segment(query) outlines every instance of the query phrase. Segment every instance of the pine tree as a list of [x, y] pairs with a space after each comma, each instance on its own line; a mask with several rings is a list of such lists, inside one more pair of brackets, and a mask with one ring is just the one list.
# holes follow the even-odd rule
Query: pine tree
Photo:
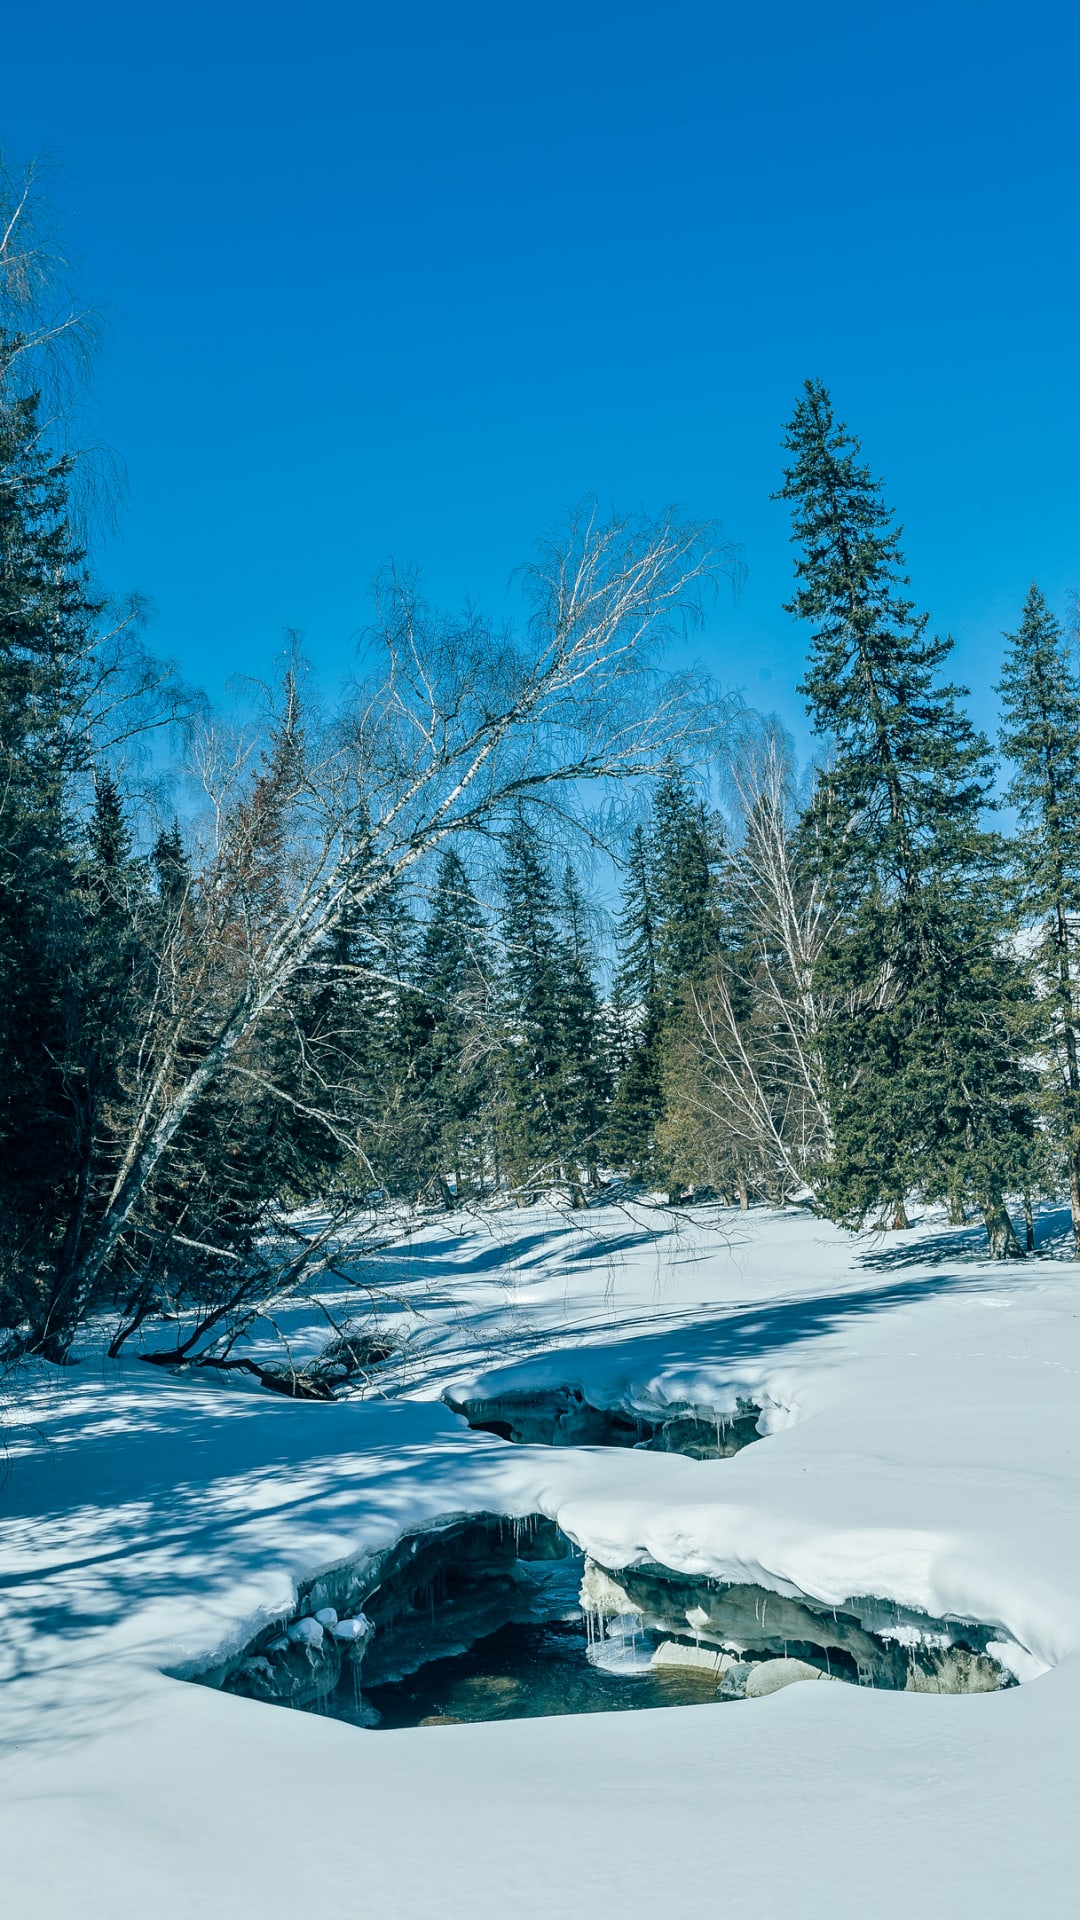
[[499, 1158], [502, 1171], [527, 1199], [560, 1176], [563, 1147], [559, 1090], [561, 1055], [559, 1024], [560, 952], [557, 925], [557, 904], [534, 824], [520, 814], [506, 837], [501, 878], [502, 909], [498, 926], [503, 950], [500, 971], [501, 1022], [504, 1036], [500, 1065]]
[[663, 1107], [660, 1086], [660, 1044], [663, 1020], [658, 984], [657, 950], [658, 936], [653, 846], [643, 827], [634, 827], [627, 854], [622, 906], [616, 930], [619, 957], [612, 988], [608, 1051], [615, 1076], [615, 1090], [607, 1120], [606, 1147], [613, 1163], [638, 1179], [648, 1179], [654, 1155], [656, 1128]]
[[1031, 585], [1018, 631], [1010, 636], [999, 689], [1003, 710], [1001, 748], [1015, 768], [1005, 799], [1018, 811], [1018, 829], [1013, 845], [1013, 877], [1018, 921], [1039, 928], [1031, 960], [1050, 1044], [1049, 1106], [1054, 1135], [1061, 1145], [1067, 1173], [1076, 1251], [1080, 1258], [1080, 1009], [1077, 1005], [1077, 949], [1080, 908], [1080, 685], [1061, 630], [1036, 585]]
[[419, 948], [418, 980], [431, 1012], [436, 1068], [432, 1084], [439, 1120], [440, 1165], [452, 1173], [455, 1199], [483, 1193], [491, 1174], [492, 1080], [490, 1051], [487, 1042], [492, 992], [493, 964], [488, 926], [459, 853], [450, 847], [440, 857], [431, 914]]
[[619, 962], [616, 974], [616, 987], [624, 1003], [646, 1005], [656, 997], [658, 984], [658, 906], [654, 893], [655, 880], [651, 845], [639, 824], [633, 830], [628, 851], [622, 908], [617, 927]]
[[928, 636], [926, 619], [908, 598], [898, 531], [854, 439], [835, 423], [827, 392], [809, 381], [785, 438], [792, 460], [779, 496], [792, 505], [797, 589], [788, 611], [814, 625], [804, 691], [816, 730], [832, 740], [835, 759], [821, 775], [806, 835], [846, 909], [845, 927], [824, 955], [822, 976], [842, 1008], [824, 1026], [822, 1049], [834, 1122], [833, 1156], [823, 1198], [835, 1217], [856, 1221], [885, 1213], [902, 1222], [906, 1194], [935, 1199], [970, 1193], [979, 1201], [996, 1258], [1020, 1253], [1004, 1202], [1005, 1191], [1028, 1186], [1035, 1151], [1031, 1080], [1018, 1039], [1025, 989], [1019, 968], [1004, 949], [999, 847], [980, 825], [991, 777], [988, 747], [960, 708], [961, 690], [939, 678], [952, 642]]
[[[333, 1136], [323, 1125], [323, 1152], [314, 1140], [307, 1175], [316, 1190], [321, 1183], [367, 1193], [378, 1191], [416, 1199], [431, 1175], [423, 1154], [427, 1120], [420, 1112], [412, 1060], [416, 998], [409, 983], [417, 932], [401, 884], [388, 884], [359, 910], [350, 908], [284, 1001], [304, 1055], [314, 1106], [329, 1106], [336, 1122]], [[347, 1137], [358, 1143], [353, 1150], [342, 1146]]]
[[567, 957], [561, 992], [560, 1019], [563, 1062], [561, 1101], [570, 1148], [585, 1165], [590, 1186], [599, 1186], [598, 1158], [610, 1088], [596, 978], [596, 961], [588, 924], [585, 901], [572, 865], [568, 861], [564, 869], [559, 912]]
[[628, 852], [622, 909], [617, 930], [619, 960], [613, 985], [612, 1020], [617, 1082], [608, 1120], [607, 1143], [612, 1161], [635, 1177], [648, 1179], [663, 1171], [678, 1184], [683, 1167], [657, 1161], [657, 1131], [664, 1119], [664, 1052], [683, 1019], [686, 988], [705, 971], [716, 948], [716, 838], [701, 802], [694, 796], [682, 771], [671, 763], [657, 785], [648, 831], [635, 828]]
[[660, 780], [655, 797], [651, 827], [653, 882], [655, 898], [655, 988], [666, 1014], [672, 1014], [687, 982], [700, 973], [715, 948], [715, 891], [713, 869], [715, 850], [704, 804], [692, 794], [681, 770], [672, 764]]
[[[297, 974], [244, 1046], [236, 1049], [218, 1080], [189, 1111], [141, 1195], [121, 1243], [124, 1259], [141, 1276], [128, 1312], [150, 1300], [166, 1274], [169, 1292], [206, 1313], [232, 1292], [276, 1211], [328, 1195], [341, 1173], [350, 1121], [355, 1119], [354, 1093], [343, 1065], [336, 999], [340, 978], [320, 954], [309, 969]], [[181, 1076], [199, 1056], [220, 1017], [222, 999], [238, 991], [280, 916], [296, 795], [304, 789], [306, 747], [296, 688], [287, 676], [282, 716], [271, 733], [256, 776], [228, 826], [232, 857], [222, 872], [210, 871], [194, 882], [177, 824], [159, 835], [150, 858], [156, 896], [146, 914], [158, 1015], [154, 1028], [164, 1051], [153, 1062], [154, 1071]]]
[[79, 997], [75, 1018], [70, 1020], [65, 1076], [77, 1114], [78, 1152], [76, 1158], [81, 1186], [94, 1178], [100, 1183], [112, 1177], [123, 1132], [134, 1052], [139, 1042], [142, 1012], [151, 986], [151, 956], [147, 948], [148, 879], [145, 861], [137, 856], [116, 776], [102, 770], [98, 776], [78, 890], [81, 918]]
[[65, 1074], [71, 1028], [79, 1019], [82, 911], [79, 896], [80, 847], [87, 766], [82, 720], [90, 681], [94, 621], [101, 609], [89, 590], [84, 555], [73, 533], [69, 503], [71, 462], [50, 454], [37, 395], [14, 395], [8, 378], [19, 342], [0, 335], [0, 1059], [0, 1312], [10, 1325], [25, 1316], [38, 1326], [50, 1287], [49, 1272], [78, 1201], [80, 1113]]
[[599, 1010], [581, 899], [575, 883], [556, 892], [535, 824], [521, 813], [506, 837], [502, 882], [501, 1050], [498, 1149], [501, 1168], [513, 1186], [529, 1196], [548, 1184], [566, 1185], [576, 1205], [582, 1202], [581, 1170], [594, 1179], [605, 1090], [600, 1055]]
[[416, 1192], [436, 1183], [447, 1207], [485, 1189], [489, 1168], [489, 1076], [487, 1050], [479, 1038], [490, 994], [491, 964], [487, 926], [462, 860], [454, 848], [446, 848], [438, 858], [429, 916], [419, 937], [410, 986], [400, 999], [391, 1063], [402, 1091], [402, 1111], [410, 1117], [410, 1140], [399, 1148], [399, 1158], [408, 1166]]

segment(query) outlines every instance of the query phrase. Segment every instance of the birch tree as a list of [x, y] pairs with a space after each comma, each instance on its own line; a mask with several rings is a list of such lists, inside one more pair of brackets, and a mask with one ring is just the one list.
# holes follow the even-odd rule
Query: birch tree
[[773, 1198], [813, 1184], [830, 1145], [830, 1126], [818, 1032], [828, 1011], [814, 972], [833, 917], [828, 888], [800, 854], [792, 761], [787, 741], [771, 726], [754, 738], [745, 736], [729, 770], [738, 836], [728, 857], [722, 883], [720, 948], [710, 968], [685, 985], [681, 1016], [666, 1049], [663, 1144], [672, 1166], [686, 1178], [734, 1188], [745, 1206], [750, 1186], [762, 1188]]
[[[283, 748], [272, 767], [256, 765], [246, 745], [207, 735], [198, 762], [207, 802], [207, 838], [163, 945], [132, 1078], [129, 1117], [96, 1218], [55, 1274], [31, 1342], [41, 1352], [61, 1358], [114, 1268], [122, 1242], [186, 1123], [216, 1087], [258, 1076], [252, 1045], [293, 984], [323, 960], [328, 940], [347, 917], [365, 915], [452, 838], [497, 833], [515, 805], [572, 809], [580, 783], [616, 783], [658, 769], [695, 722], [685, 686], [658, 673], [658, 649], [672, 625], [694, 614], [701, 584], [725, 556], [707, 530], [675, 519], [602, 519], [588, 509], [573, 518], [564, 538], [547, 542], [523, 577], [530, 615], [522, 632], [495, 628], [473, 615], [457, 621], [432, 613], [407, 580], [392, 576], [379, 586], [376, 623], [366, 640], [369, 671], [332, 715], [304, 712], [295, 677], [287, 676], [274, 726]], [[287, 1089], [267, 1085], [268, 1097], [297, 1101]]]

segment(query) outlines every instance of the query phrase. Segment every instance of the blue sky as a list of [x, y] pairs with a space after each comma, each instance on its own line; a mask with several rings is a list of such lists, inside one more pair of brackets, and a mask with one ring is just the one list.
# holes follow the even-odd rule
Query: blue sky
[[127, 462], [128, 501], [99, 561], [110, 587], [142, 589], [156, 606], [151, 641], [217, 694], [230, 674], [265, 671], [290, 626], [328, 677], [348, 671], [372, 576], [388, 557], [420, 565], [432, 598], [505, 607], [508, 573], [565, 505], [589, 492], [620, 507], [679, 504], [722, 521], [749, 569], [740, 600], [718, 599], [699, 650], [717, 677], [798, 724], [802, 635], [780, 610], [791, 579], [784, 510], [768, 498], [779, 479], [781, 426], [807, 373], [825, 379], [901, 513], [916, 598], [958, 641], [958, 666], [986, 723], [1000, 642], [1034, 576], [1061, 611], [1080, 578], [1080, 395], [1076, 9], [1060, 4], [755, 5], [358, 5], [193, 0], [183, 7], [56, 1], [7, 19], [0, 136], [13, 161], [44, 149], [62, 164], [54, 187], [88, 293], [111, 311], [96, 383], [95, 428]]

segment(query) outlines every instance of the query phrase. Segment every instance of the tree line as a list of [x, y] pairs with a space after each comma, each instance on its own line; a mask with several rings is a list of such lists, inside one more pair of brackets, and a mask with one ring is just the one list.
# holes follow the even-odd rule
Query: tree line
[[[0, 1319], [8, 1350], [63, 1360], [86, 1318], [106, 1308], [115, 1320], [114, 1351], [141, 1328], [156, 1359], [260, 1368], [236, 1348], [250, 1326], [336, 1262], [343, 1223], [390, 1197], [477, 1196], [598, 1180], [598, 1125], [606, 1099], [595, 973], [584, 903], [574, 873], [549, 871], [542, 823], [564, 818], [582, 792], [601, 794], [662, 771], [676, 746], [708, 730], [710, 715], [691, 688], [658, 671], [666, 634], [696, 613], [699, 587], [727, 558], [712, 529], [664, 515], [603, 518], [587, 507], [540, 547], [523, 580], [527, 617], [517, 631], [426, 607], [410, 579], [382, 580], [360, 677], [325, 711], [290, 662], [255, 721], [235, 727], [204, 713], [142, 649], [132, 611], [113, 610], [95, 588], [78, 530], [77, 469], [40, 376], [75, 317], [41, 315], [42, 272], [26, 194], [13, 194], [0, 227], [0, 1124]], [[496, 847], [503, 937], [497, 964], [464, 858], [476, 846]], [[188, 788], [176, 818], [162, 818], [152, 741], [181, 731]], [[325, 1218], [314, 1230], [294, 1224], [297, 1207], [319, 1202]]]
[[[950, 649], [911, 598], [892, 512], [820, 383], [808, 382], [787, 431], [783, 486], [797, 555], [790, 613], [810, 630], [804, 696], [823, 751], [803, 782], [781, 728], [730, 709], [721, 752], [714, 707], [658, 664], [671, 623], [694, 615], [700, 583], [731, 559], [711, 530], [677, 520], [573, 518], [526, 574], [529, 620], [520, 633], [436, 613], [398, 576], [381, 582], [365, 678], [326, 712], [290, 658], [257, 721], [233, 728], [207, 714], [142, 646], [131, 611], [112, 609], [94, 585], [72, 496], [78, 463], [60, 444], [39, 369], [57, 330], [35, 308], [17, 204], [0, 251], [0, 1321], [7, 1350], [64, 1359], [87, 1317], [108, 1310], [114, 1352], [138, 1332], [147, 1358], [249, 1368], [244, 1333], [338, 1261], [342, 1222], [399, 1208], [523, 1203], [555, 1190], [577, 1208], [616, 1186], [777, 1204], [799, 1196], [846, 1225], [904, 1226], [911, 1202], [945, 1203], [954, 1222], [980, 1213], [996, 1258], [1031, 1250], [1033, 1202], [1067, 1190], [1080, 1246], [1080, 1074], [1074, 982], [1080, 863], [1080, 683], [1066, 634], [1034, 586], [1009, 637], [999, 696], [1011, 834], [1001, 827], [999, 763], [946, 674]], [[610, 970], [571, 823], [587, 792], [641, 793], [634, 826], [609, 837], [620, 893]], [[163, 808], [150, 742], [180, 734], [189, 785]]]
[[[1034, 584], [1007, 639], [1000, 684], [999, 758], [964, 709], [965, 692], [946, 677], [952, 640], [934, 635], [909, 594], [898, 528], [855, 438], [836, 420], [827, 390], [808, 381], [785, 434], [789, 462], [777, 497], [789, 505], [797, 556], [791, 614], [812, 629], [803, 693], [823, 750], [807, 803], [800, 807], [776, 750], [742, 776], [743, 832], [723, 897], [712, 964], [688, 986], [664, 1131], [682, 1146], [687, 1177], [712, 1154], [735, 1159], [757, 1181], [804, 1181], [824, 1214], [851, 1226], [905, 1227], [909, 1202], [944, 1203], [954, 1224], [981, 1214], [994, 1258], [1016, 1258], [1033, 1249], [1033, 1200], [1068, 1193], [1076, 1245], [1080, 1251], [1080, 1088], [1075, 980], [1080, 901], [1080, 689], [1074, 645]], [[1012, 833], [998, 825], [1003, 805], [1014, 813]]]

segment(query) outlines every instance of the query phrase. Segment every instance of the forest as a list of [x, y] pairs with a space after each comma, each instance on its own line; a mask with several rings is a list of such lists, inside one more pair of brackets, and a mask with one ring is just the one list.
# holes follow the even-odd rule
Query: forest
[[516, 627], [432, 609], [409, 574], [382, 575], [351, 681], [328, 701], [292, 643], [239, 717], [217, 713], [148, 647], [140, 607], [118, 603], [97, 583], [93, 505], [56, 372], [78, 330], [77, 315], [56, 320], [28, 199], [8, 182], [0, 270], [0, 1328], [4, 1356], [65, 1361], [85, 1324], [105, 1319], [114, 1356], [133, 1338], [144, 1360], [244, 1370], [287, 1392], [325, 1396], [365, 1360], [362, 1340], [336, 1329], [319, 1367], [269, 1369], [244, 1354], [245, 1331], [334, 1267], [344, 1243], [384, 1246], [423, 1210], [514, 1208], [548, 1195], [575, 1211], [634, 1190], [670, 1207], [703, 1195], [740, 1208], [798, 1202], [849, 1228], [904, 1229], [910, 1208], [941, 1204], [953, 1223], [981, 1218], [994, 1258], [1024, 1259], [1038, 1200], [1067, 1193], [1080, 1247], [1080, 1012], [1074, 1003], [1080, 899], [1080, 689], [1073, 636], [1033, 584], [1006, 643], [996, 741], [974, 728], [941, 638], [911, 593], [894, 510], [822, 383], [808, 380], [784, 430], [776, 493], [790, 512], [795, 582], [787, 611], [806, 633], [805, 697], [818, 753], [801, 769], [782, 726], [665, 662], [665, 645], [700, 619], [712, 581], [738, 571], [738, 556], [711, 526], [580, 509], [540, 545], [520, 577], [524, 612]]

